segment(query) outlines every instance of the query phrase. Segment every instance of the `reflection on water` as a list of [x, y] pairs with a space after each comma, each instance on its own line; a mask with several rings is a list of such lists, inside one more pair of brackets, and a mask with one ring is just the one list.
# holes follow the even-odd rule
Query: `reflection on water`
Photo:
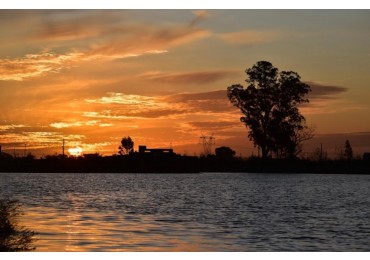
[[0, 197], [11, 197], [20, 201], [26, 212], [22, 224], [38, 232], [37, 251], [311, 251], [370, 251], [370, 176], [356, 175], [229, 174], [225, 173], [181, 174], [20, 174], [0, 173]]
[[[31, 226], [37, 223], [39, 235], [36, 243], [37, 251], [206, 251], [212, 251], [212, 247], [207, 246], [200, 238], [184, 229], [184, 227], [177, 227], [171, 223], [162, 225], [148, 216], [137, 217], [133, 216], [120, 216], [113, 212], [98, 212], [88, 211], [79, 213], [72, 211], [62, 213], [50, 208], [33, 208], [28, 212], [25, 224]], [[198, 245], [203, 244], [202, 248]]]

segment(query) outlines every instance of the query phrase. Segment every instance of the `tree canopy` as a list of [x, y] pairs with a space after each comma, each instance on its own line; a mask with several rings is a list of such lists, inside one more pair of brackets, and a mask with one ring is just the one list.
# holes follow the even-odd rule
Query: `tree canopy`
[[228, 147], [222, 146], [223, 147], [219, 147], [215, 149], [215, 153], [217, 157], [222, 158], [233, 158], [231, 157], [235, 156], [235, 151]]
[[123, 137], [121, 141], [121, 146], [119, 146], [119, 154], [123, 155], [125, 154], [129, 154], [133, 152], [134, 144], [134, 143], [130, 136], [126, 137]]
[[311, 90], [310, 86], [300, 81], [300, 77], [297, 72], [289, 71], [280, 71], [268, 61], [259, 61], [251, 68], [246, 69], [247, 78], [246, 80], [247, 84], [246, 88], [239, 84], [232, 85], [227, 88], [227, 95], [231, 103], [235, 106], [239, 108], [244, 115], [240, 120], [249, 128], [248, 136], [253, 143], [261, 149], [263, 158], [267, 158], [273, 152], [280, 157], [295, 157], [298, 148], [297, 139], [297, 134], [306, 129], [304, 116], [300, 112], [298, 108], [298, 104], [309, 102], [305, 96]]

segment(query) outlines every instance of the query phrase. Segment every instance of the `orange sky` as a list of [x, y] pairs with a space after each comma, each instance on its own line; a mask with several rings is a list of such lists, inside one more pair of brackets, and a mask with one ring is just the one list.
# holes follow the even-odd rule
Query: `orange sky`
[[0, 10], [0, 143], [4, 151], [24, 155], [24, 148], [38, 156], [45, 154], [61, 153], [62, 139], [66, 139], [67, 148], [81, 147], [85, 153], [99, 152], [106, 155], [117, 153], [121, 137], [129, 135], [135, 141], [135, 150], [139, 144], [151, 147], [173, 147], [177, 153], [200, 154], [199, 136], [214, 134], [216, 146], [227, 145], [246, 157], [256, 152], [247, 137], [247, 129], [238, 121], [241, 115], [238, 109], [232, 107], [226, 97], [226, 87], [236, 83], [244, 84], [245, 76], [244, 70], [260, 60], [268, 60], [281, 70], [292, 70], [298, 72], [304, 81], [311, 85], [310, 104], [302, 108], [308, 124], [316, 126], [316, 136], [306, 148], [307, 154], [321, 142], [330, 150], [343, 146], [346, 138], [350, 139], [355, 152], [360, 153], [370, 149], [369, 85], [370, 79], [370, 16], [367, 10], [135, 10]]

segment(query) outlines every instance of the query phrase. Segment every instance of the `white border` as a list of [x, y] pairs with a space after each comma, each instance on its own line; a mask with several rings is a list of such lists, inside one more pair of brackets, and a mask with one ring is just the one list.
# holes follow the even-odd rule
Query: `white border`
[[83, 0], [13, 0], [9, 1], [0, 1], [0, 8], [5, 9], [370, 9], [370, 1], [366, 0], [353, 0], [349, 1], [339, 0], [335, 1], [329, 0], [316, 0], [304, 1], [282, 0], [210, 0], [183, 0], [179, 1], [163, 0]]
[[228, 258], [235, 260], [267, 260], [294, 260], [298, 259], [303, 260], [319, 260], [334, 259], [341, 260], [348, 259], [353, 257], [357, 260], [366, 260], [370, 257], [368, 252], [309, 252], [266, 252], [262, 253], [258, 252], [228, 252], [204, 252], [200, 253], [188, 252], [177, 252], [175, 253], [159, 252], [138, 253], [130, 252], [123, 253], [119, 252], [108, 253], [104, 252], [73, 252], [65, 253], [43, 252], [24, 252], [20, 253], [1, 253], [1, 257], [7, 257], [13, 259], [47, 260], [54, 259], [61, 260], [67, 257], [71, 260], [91, 259], [96, 260], [104, 258], [111, 260], [120, 260], [124, 259], [135, 260], [173, 260], [174, 258], [177, 260], [187, 260], [191, 259], [196, 260], [206, 259], [221, 260]]

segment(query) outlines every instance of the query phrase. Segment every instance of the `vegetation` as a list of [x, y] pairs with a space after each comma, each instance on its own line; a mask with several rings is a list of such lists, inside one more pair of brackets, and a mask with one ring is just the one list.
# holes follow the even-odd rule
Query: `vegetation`
[[222, 146], [223, 147], [216, 148], [215, 151], [216, 157], [221, 158], [230, 158], [234, 157], [236, 153], [235, 152], [235, 151], [228, 147]]
[[298, 105], [302, 103], [309, 102], [304, 96], [310, 91], [310, 86], [300, 81], [300, 77], [296, 72], [288, 71], [279, 72], [270, 62], [264, 61], [259, 61], [252, 67], [245, 71], [248, 77], [246, 81], [248, 84], [245, 90], [241, 84], [231, 85], [227, 90], [227, 95], [231, 103], [235, 106], [239, 108], [244, 115], [241, 120], [249, 129], [248, 136], [252, 142], [262, 150], [262, 158], [267, 158], [273, 153], [280, 158], [294, 158], [299, 151], [301, 142], [305, 141], [311, 135], [306, 135], [308, 129], [305, 125], [305, 119], [298, 109]]
[[17, 221], [19, 216], [21, 215], [19, 202], [12, 200], [0, 200], [0, 251], [3, 252], [29, 251], [36, 249], [30, 245], [34, 240], [33, 236], [35, 235], [35, 232], [25, 228], [19, 226]]
[[119, 153], [120, 155], [129, 154], [133, 152], [134, 144], [134, 143], [130, 136], [126, 137], [123, 137], [121, 141], [121, 146], [119, 146]]
[[243, 158], [235, 156], [232, 149], [218, 149], [216, 155], [202, 156], [184, 156], [176, 154], [155, 154], [134, 152], [124, 156], [117, 155], [109, 156], [104, 156], [97, 154], [86, 155], [78, 157], [49, 156], [42, 159], [25, 160], [24, 158], [16, 158], [0, 160], [0, 172], [33, 172], [38, 173], [42, 172], [47, 173], [115, 173], [188, 173], [211, 172], [264, 172], [277, 173], [281, 172], [288, 173], [334, 173], [357, 174], [370, 174], [370, 159], [365, 159], [354, 158], [351, 160], [332, 160], [327, 157], [327, 152], [319, 147], [311, 157], [306, 159], [291, 158], [269, 158], [268, 160], [256, 157]]
[[353, 158], [353, 151], [351, 146], [349, 140], [346, 140], [345, 144], [344, 155], [345, 159], [350, 160], [354, 159]]

